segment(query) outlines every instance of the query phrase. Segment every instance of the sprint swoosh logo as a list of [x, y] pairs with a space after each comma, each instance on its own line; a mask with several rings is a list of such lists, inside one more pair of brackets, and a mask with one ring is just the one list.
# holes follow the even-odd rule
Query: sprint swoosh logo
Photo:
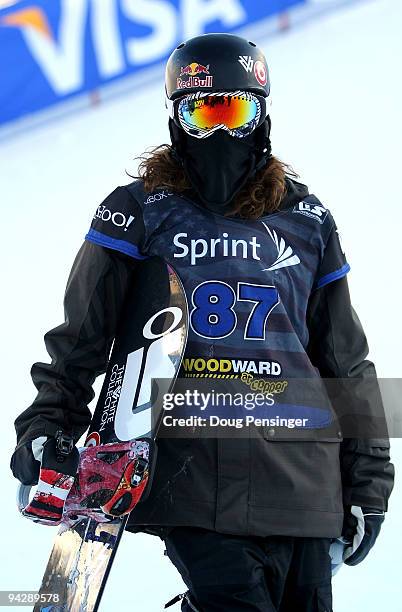
[[287, 245], [285, 241], [282, 237], [279, 237], [275, 230], [271, 230], [264, 222], [262, 222], [270, 237], [274, 243], [276, 247], [278, 255], [276, 259], [272, 265], [268, 268], [261, 270], [264, 271], [271, 271], [279, 269], [285, 267], [293, 266], [297, 265], [301, 263], [300, 259], [294, 252], [291, 246]]

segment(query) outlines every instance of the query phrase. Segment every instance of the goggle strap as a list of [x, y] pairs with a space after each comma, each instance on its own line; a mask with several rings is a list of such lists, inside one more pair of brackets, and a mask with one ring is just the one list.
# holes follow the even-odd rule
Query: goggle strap
[[169, 99], [166, 95], [165, 101], [165, 105], [167, 110], [168, 110], [169, 115], [173, 120], [174, 118], [174, 101]]

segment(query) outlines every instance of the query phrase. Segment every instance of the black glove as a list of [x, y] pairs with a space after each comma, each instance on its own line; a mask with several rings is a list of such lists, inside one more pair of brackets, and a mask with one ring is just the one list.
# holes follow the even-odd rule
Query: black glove
[[40, 460], [44, 443], [48, 440], [45, 435], [34, 440], [30, 440], [17, 447], [11, 458], [10, 467], [15, 478], [19, 480], [24, 485], [34, 485], [38, 483], [40, 468]]
[[342, 535], [345, 540], [352, 543], [351, 554], [343, 560], [347, 565], [354, 566], [358, 564], [364, 560], [373, 546], [380, 532], [382, 524], [384, 520], [384, 512], [370, 508], [360, 508], [354, 507], [355, 514], [353, 514], [350, 508], [346, 509]]
[[10, 466], [14, 476], [24, 485], [30, 486], [37, 485], [39, 478], [41, 464], [48, 469], [72, 476], [76, 474], [79, 460], [79, 454], [78, 450], [75, 446], [73, 437], [59, 430], [54, 437], [41, 436], [33, 440], [28, 441], [17, 447], [12, 456]]

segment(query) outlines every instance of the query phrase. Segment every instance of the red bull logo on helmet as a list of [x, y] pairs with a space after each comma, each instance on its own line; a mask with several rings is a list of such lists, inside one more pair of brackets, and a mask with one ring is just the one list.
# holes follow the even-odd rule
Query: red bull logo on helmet
[[195, 63], [193, 63], [189, 65], [181, 68], [181, 72], [180, 76], [186, 76], [184, 75], [193, 76], [197, 76], [201, 74], [204, 74], [208, 75], [210, 74], [209, 69], [210, 69], [210, 65], [205, 66], [201, 64]]
[[[214, 78], [210, 73], [210, 65], [205, 66], [196, 62], [193, 62], [187, 66], [181, 67], [180, 76], [177, 80], [177, 85], [178, 89], [212, 87]], [[183, 77], [188, 77], [185, 79], [181, 78]]]

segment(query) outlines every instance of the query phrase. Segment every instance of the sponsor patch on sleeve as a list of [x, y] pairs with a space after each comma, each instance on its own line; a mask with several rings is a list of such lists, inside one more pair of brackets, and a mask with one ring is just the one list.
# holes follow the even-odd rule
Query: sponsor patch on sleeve
[[321, 224], [323, 224], [328, 214], [328, 210], [320, 203], [315, 204], [313, 203], [309, 203], [305, 201], [302, 201], [295, 205], [293, 209], [293, 213], [301, 214], [314, 219]]
[[118, 251], [137, 259], [142, 259], [147, 258], [143, 252], [144, 247], [145, 233], [141, 207], [125, 187], [119, 187], [114, 191], [96, 208], [89, 231], [85, 236], [86, 240], [103, 247]]

